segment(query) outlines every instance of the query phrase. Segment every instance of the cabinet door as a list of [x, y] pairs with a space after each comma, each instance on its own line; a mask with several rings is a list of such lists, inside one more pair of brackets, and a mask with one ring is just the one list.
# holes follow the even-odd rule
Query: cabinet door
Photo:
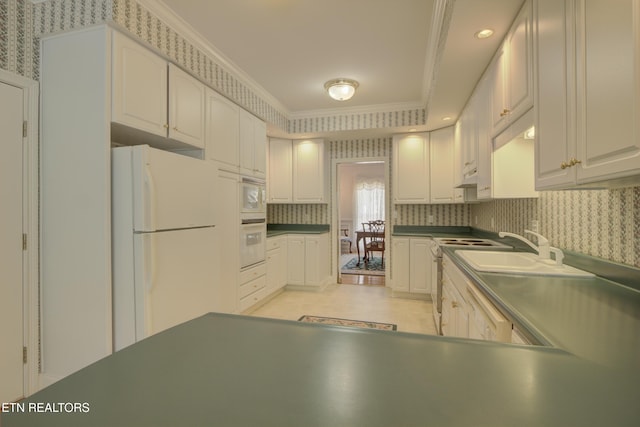
[[239, 112], [240, 108], [235, 104], [208, 88], [206, 94], [206, 159], [215, 160], [235, 168], [239, 167]]
[[280, 279], [281, 275], [279, 270], [281, 265], [282, 252], [280, 248], [278, 248], [267, 251], [266, 258], [266, 283], [267, 293], [271, 293], [280, 288]]
[[498, 133], [532, 107], [533, 103], [532, 50], [532, 11], [531, 1], [526, 1], [515, 20], [501, 47], [496, 54], [492, 68], [493, 83], [492, 106], [492, 113], [493, 135]]
[[168, 104], [167, 93], [167, 62], [149, 50], [128, 38], [116, 32], [113, 32], [113, 52], [112, 121], [164, 137], [167, 137], [167, 108]]
[[409, 292], [410, 274], [410, 249], [409, 238], [393, 238], [392, 240], [391, 265], [393, 289], [394, 291]]
[[266, 123], [256, 117], [253, 118], [254, 138], [254, 160], [255, 176], [266, 177], [266, 154], [267, 146]]
[[506, 101], [506, 72], [507, 64], [506, 53], [507, 47], [503, 44], [498, 50], [489, 71], [492, 84], [492, 91], [491, 95], [492, 103], [492, 114], [491, 119], [493, 134], [496, 134], [506, 126], [506, 122], [508, 117], [509, 111]]
[[569, 83], [573, 78], [571, 73], [573, 60], [568, 37], [574, 29], [570, 10], [565, 1], [551, 0], [536, 0], [534, 10], [535, 29], [534, 36], [535, 69], [534, 76], [536, 84], [535, 101], [535, 159], [536, 189], [558, 188], [571, 186], [575, 181], [575, 168], [561, 168], [561, 163], [567, 161], [575, 155], [575, 134], [570, 125], [570, 119], [575, 105], [571, 99], [573, 91]]
[[293, 285], [305, 285], [305, 240], [304, 236], [288, 236], [287, 243], [287, 256], [288, 266], [287, 283]]
[[290, 140], [271, 138], [269, 141], [269, 148], [268, 152], [269, 158], [268, 167], [268, 177], [267, 181], [268, 187], [268, 199], [269, 203], [291, 203], [293, 190], [292, 169], [292, 141]]
[[240, 150], [240, 168], [243, 173], [252, 175], [254, 171], [254, 158], [255, 154], [254, 139], [253, 121], [250, 113], [240, 108], [240, 126], [239, 130]]
[[219, 172], [217, 180], [217, 197], [225, 202], [216, 204], [216, 212], [218, 236], [220, 243], [215, 248], [216, 254], [215, 258], [219, 277], [214, 282], [217, 297], [214, 303], [214, 309], [219, 312], [230, 313], [238, 312], [238, 300], [237, 289], [240, 266], [239, 256], [240, 252], [239, 245], [239, 221], [238, 178], [237, 174]]
[[410, 241], [410, 259], [409, 263], [410, 267], [410, 281], [409, 290], [413, 293], [429, 293], [431, 289], [431, 271], [432, 265], [429, 261], [431, 258], [431, 248], [430, 239], [420, 239], [412, 238]]
[[455, 160], [454, 155], [454, 127], [452, 126], [431, 132], [430, 137], [430, 201], [432, 204], [443, 203], [453, 203], [462, 201], [456, 195], [461, 194], [464, 190], [454, 188], [454, 164]]
[[491, 137], [490, 92], [489, 80], [483, 77], [478, 86], [478, 122], [477, 131], [478, 135], [477, 146], [477, 199], [490, 199], [492, 196], [492, 158], [493, 146]]
[[189, 75], [172, 64], [169, 64], [169, 138], [185, 143], [198, 148], [204, 148], [205, 122], [205, 86], [194, 78]]
[[393, 140], [393, 178], [394, 202], [407, 204], [412, 203], [426, 204], [430, 202], [429, 173], [429, 135], [425, 132], [405, 135], [394, 135]]
[[526, 1], [515, 21], [511, 31], [508, 35], [507, 40], [509, 49], [508, 58], [508, 71], [507, 80], [508, 84], [507, 101], [509, 112], [509, 120], [514, 121], [533, 106], [532, 46], [532, 10], [531, 1]]
[[326, 201], [325, 186], [324, 144], [323, 140], [313, 139], [309, 140], [293, 141], [293, 201], [297, 203], [320, 203]]
[[577, 107], [577, 160], [581, 162], [575, 166], [578, 184], [627, 176], [640, 173], [640, 5], [637, 0], [578, 0], [577, 5]]
[[320, 236], [307, 236], [305, 239], [305, 285], [317, 286], [322, 283], [324, 269], [323, 268], [323, 263], [324, 257], [322, 251], [323, 247]]

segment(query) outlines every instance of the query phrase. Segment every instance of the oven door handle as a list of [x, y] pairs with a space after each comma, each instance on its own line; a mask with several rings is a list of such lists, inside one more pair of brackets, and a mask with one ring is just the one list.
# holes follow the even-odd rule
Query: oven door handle
[[243, 219], [241, 220], [241, 224], [261, 224], [266, 222], [266, 219], [264, 218], [251, 218], [247, 219]]

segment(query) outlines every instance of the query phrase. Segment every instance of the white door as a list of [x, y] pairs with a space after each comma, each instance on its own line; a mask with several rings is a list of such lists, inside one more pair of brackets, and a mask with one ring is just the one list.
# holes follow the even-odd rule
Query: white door
[[2, 343], [0, 347], [0, 402], [11, 402], [24, 397], [23, 336], [23, 252], [22, 248], [23, 218], [23, 149], [22, 134], [23, 112], [23, 90], [0, 82], [0, 128], [2, 156], [0, 156], [0, 255], [1, 259], [0, 280], [0, 323], [2, 330]]
[[217, 243], [215, 227], [138, 234], [134, 236], [135, 256], [136, 341], [171, 327], [213, 311], [216, 296], [214, 284], [218, 281], [214, 250]]

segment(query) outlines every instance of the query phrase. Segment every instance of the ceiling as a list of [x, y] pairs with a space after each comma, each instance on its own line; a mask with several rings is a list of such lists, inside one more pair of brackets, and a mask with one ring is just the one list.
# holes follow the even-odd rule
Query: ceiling
[[[523, 0], [222, 0], [155, 0], [168, 7], [210, 44], [211, 48], [248, 79], [269, 94], [290, 117], [302, 117], [342, 110], [357, 111], [395, 107], [408, 108], [427, 108], [427, 123], [423, 130], [430, 130], [453, 124], [522, 4]], [[340, 102], [330, 99], [324, 91], [324, 82], [337, 77], [353, 78], [361, 84], [355, 95], [350, 101]], [[484, 40], [474, 39], [474, 32], [487, 27], [495, 30], [495, 36]], [[438, 24], [444, 21], [445, 31], [439, 43], [432, 31], [438, 36]], [[442, 121], [445, 116], [451, 117], [452, 121]]]

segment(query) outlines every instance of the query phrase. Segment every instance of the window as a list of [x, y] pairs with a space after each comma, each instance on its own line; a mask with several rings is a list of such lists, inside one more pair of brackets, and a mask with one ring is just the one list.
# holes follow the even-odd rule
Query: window
[[385, 185], [383, 179], [377, 178], [370, 178], [358, 177], [356, 180], [354, 200], [355, 204], [354, 208], [356, 229], [362, 229], [362, 224], [374, 220], [385, 220]]

